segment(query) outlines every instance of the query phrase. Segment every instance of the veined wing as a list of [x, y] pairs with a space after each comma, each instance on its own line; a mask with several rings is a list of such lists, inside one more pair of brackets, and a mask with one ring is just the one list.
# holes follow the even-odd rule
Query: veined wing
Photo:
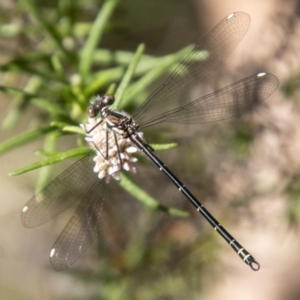
[[99, 180], [96, 173], [93, 172], [93, 162], [92, 158], [95, 152], [91, 151], [91, 153], [85, 157], [77, 161], [52, 181], [44, 188], [33, 196], [26, 204], [23, 208], [21, 214], [21, 218], [22, 222], [25, 227], [34, 227], [44, 223], [51, 219], [69, 207], [77, 200], [81, 199], [87, 192], [96, 180]]
[[56, 241], [50, 253], [50, 260], [52, 265], [55, 270], [60, 271], [69, 267], [87, 250], [99, 233], [106, 218], [109, 211], [109, 207], [107, 207], [109, 201], [107, 193], [108, 189], [105, 180], [100, 180], [98, 179], [91, 187], [60, 235]]
[[191, 102], [186, 105], [177, 108], [173, 110], [159, 115], [151, 120], [144, 123], [140, 124], [141, 128], [149, 127], [162, 122], [169, 122], [197, 124], [219, 121], [237, 116], [252, 109], [268, 97], [275, 91], [279, 84], [277, 77], [268, 73], [259, 73], [248, 77], [212, 93]]
[[[144, 123], [145, 119], [150, 120], [158, 109], [155, 104], [160, 104], [159, 110], [164, 112], [161, 103], [169, 101], [175, 103], [179, 96], [183, 94], [187, 94], [190, 89], [212, 73], [216, 69], [219, 67], [239, 43], [244, 36], [250, 24], [250, 16], [243, 12], [237, 12], [227, 16], [211, 31], [179, 65], [168, 78], [166, 82], [155, 91], [135, 113], [133, 116], [139, 124]], [[144, 112], [147, 111], [146, 117], [144, 119]], [[152, 106], [154, 106], [152, 111]]]

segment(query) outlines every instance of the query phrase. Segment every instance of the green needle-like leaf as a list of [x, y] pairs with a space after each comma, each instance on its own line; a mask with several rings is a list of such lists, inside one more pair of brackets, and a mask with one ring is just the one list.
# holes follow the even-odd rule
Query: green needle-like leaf
[[123, 94], [131, 80], [132, 77], [135, 71], [137, 65], [140, 59], [143, 52], [144, 52], [145, 46], [144, 44], [141, 44], [138, 48], [126, 72], [122, 79], [122, 80], [116, 92], [115, 96], [115, 100], [114, 107], [119, 109]]
[[57, 129], [51, 126], [43, 126], [41, 128], [26, 132], [12, 138], [0, 144], [0, 154], [4, 153], [17, 147], [23, 145], [36, 139], [49, 133], [57, 130]]
[[59, 48], [68, 56], [68, 52], [66, 50], [63, 46], [61, 38], [58, 33], [55, 29], [55, 27], [48, 23], [47, 23], [45, 19], [41, 13], [37, 4], [36, 1], [28, 0], [21, 0], [20, 2], [23, 4], [34, 17], [43, 31], [44, 32], [48, 33], [48, 34]]
[[[110, 51], [106, 49], [97, 49], [94, 54], [94, 63], [100, 64], [102, 66], [108, 66], [112, 64], [127, 66], [131, 63], [135, 54], [131, 52], [127, 51], [123, 51], [119, 50], [115, 51]], [[155, 64], [159, 61], [164, 59], [165, 58], [151, 56], [149, 55], [143, 54], [140, 59], [139, 63], [136, 69], [136, 74], [140, 75], [152, 69]]]
[[113, 68], [106, 70], [101, 71], [94, 74], [93, 75], [93, 80], [87, 87], [84, 91], [84, 94], [88, 97], [91, 95], [97, 94], [103, 87], [115, 81], [120, 81], [124, 73], [124, 68], [122, 67], [115, 67], [117, 68]]
[[18, 101], [14, 101], [13, 106], [15, 107], [11, 107], [7, 114], [2, 123], [2, 128], [6, 130], [13, 128], [13, 127], [17, 122], [20, 118], [29, 103], [25, 101]]
[[[38, 179], [37, 177], [36, 190], [37, 191], [41, 190], [41, 188], [45, 186], [48, 181], [49, 181], [52, 169], [52, 166], [47, 166], [45, 167], [40, 169]], [[56, 147], [57, 137], [56, 139], [57, 135], [55, 131], [53, 134], [48, 134], [50, 135], [46, 136], [44, 144], [44, 151], [47, 152], [54, 152]]]
[[57, 74], [57, 75], [62, 81], [67, 82], [67, 79], [63, 69], [63, 67], [60, 60], [58, 56], [54, 55], [51, 57], [51, 61], [56, 74]]
[[0, 86], [0, 90], [10, 95], [20, 98], [22, 98], [24, 102], [29, 102], [35, 105], [36, 106], [41, 108], [49, 112], [50, 114], [55, 115], [66, 115], [65, 110], [64, 110], [57, 105], [53, 103], [46, 99], [39, 97], [34, 94], [29, 93], [19, 89], [11, 87]]
[[61, 122], [54, 121], [56, 122], [51, 122], [51, 126], [61, 128], [63, 132], [75, 133], [78, 134], [85, 135], [86, 133], [84, 129], [78, 126], [73, 126], [67, 123]]
[[37, 96], [34, 96], [36, 95], [27, 92], [23, 90], [17, 88], [5, 86], [1, 86], [0, 84], [0, 91], [2, 91], [12, 96], [19, 97], [21, 97], [25, 99], [29, 99]]
[[116, 89], [116, 84], [114, 83], [112, 83], [108, 88], [106, 92], [106, 94], [114, 94]]
[[25, 167], [19, 169], [8, 174], [11, 176], [15, 176], [18, 175], [46, 166], [65, 160], [69, 158], [77, 157], [81, 157], [88, 154], [91, 150], [92, 149], [88, 148], [84, 147], [85, 148], [78, 148], [70, 150], [66, 152], [59, 153], [54, 155], [52, 155], [40, 161], [31, 164]]
[[179, 145], [176, 143], [170, 143], [166, 144], [150, 144], [150, 145], [155, 151], [159, 151], [168, 150], [174, 148], [175, 148]]
[[190, 52], [192, 47], [190, 46], [185, 48], [176, 54], [165, 57], [163, 61], [153, 67], [153, 69], [142, 77], [134, 84], [129, 88], [127, 90], [123, 98], [123, 104], [124, 106], [128, 104], [130, 100], [140, 93], [155, 80], [160, 76], [167, 71], [168, 71], [173, 68], [179, 62]]
[[65, 83], [67, 83], [65, 81], [60, 78], [54, 73], [49, 71], [41, 70], [37, 69], [36, 65], [39, 63], [35, 63], [29, 59], [22, 58], [19, 57], [15, 59], [6, 64], [1, 65], [0, 68], [1, 71], [4, 72], [10, 71], [11, 72], [15, 72], [16, 74], [21, 73], [29, 73], [30, 75], [34, 75], [44, 79], [45, 80], [52, 80], [56, 82]]
[[63, 132], [67, 132], [77, 134], [86, 135], [86, 131], [82, 128], [78, 126], [66, 126], [63, 128]]
[[93, 61], [93, 55], [98, 45], [103, 33], [108, 20], [113, 12], [115, 7], [119, 0], [106, 0], [98, 14], [94, 23], [90, 31], [88, 38], [84, 47], [81, 53], [79, 69], [82, 78], [85, 79], [87, 74], [89, 73], [90, 68]]

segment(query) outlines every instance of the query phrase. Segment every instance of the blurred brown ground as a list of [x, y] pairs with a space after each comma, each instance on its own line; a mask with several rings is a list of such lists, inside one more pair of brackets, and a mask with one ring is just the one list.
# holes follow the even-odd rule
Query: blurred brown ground
[[[250, 244], [251, 251], [261, 263], [261, 271], [254, 273], [242, 271], [243, 266], [224, 256], [223, 260], [228, 261], [228, 266], [234, 264], [234, 273], [228, 268], [222, 284], [213, 283], [208, 291], [207, 299], [218, 299], [222, 297], [226, 299], [300, 299], [300, 294], [298, 282], [299, 274], [299, 246], [298, 217], [294, 221], [289, 218], [289, 209], [299, 216], [297, 208], [291, 204], [291, 195], [299, 183], [300, 151], [300, 134], [299, 95], [300, 37], [299, 1], [222, 1], [222, 5], [217, 1], [202, 1], [198, 3], [200, 17], [210, 15], [209, 22], [218, 20], [226, 11], [239, 10], [245, 11], [251, 15], [251, 25], [247, 34], [238, 47], [226, 62], [226, 74], [232, 74], [233, 78], [262, 70], [275, 74], [279, 79], [281, 83], [279, 90], [266, 101], [261, 109], [256, 113], [251, 121], [255, 133], [249, 156], [241, 165], [238, 159], [227, 157], [220, 165], [214, 178], [217, 188], [218, 198], [224, 201], [248, 194], [251, 199], [250, 209], [251, 213], [247, 218], [237, 222], [242, 238], [247, 237], [243, 243]], [[283, 92], [285, 84], [292, 81], [298, 83], [298, 87], [288, 96]]]

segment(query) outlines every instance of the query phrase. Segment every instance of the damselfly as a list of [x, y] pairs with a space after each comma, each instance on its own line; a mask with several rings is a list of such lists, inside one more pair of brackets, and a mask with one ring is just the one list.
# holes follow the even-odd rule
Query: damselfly
[[[138, 130], [165, 122], [198, 124], [222, 120], [234, 117], [251, 110], [274, 92], [279, 84], [278, 79], [273, 75], [265, 72], [255, 74], [182, 106], [176, 107], [176, 101], [186, 96], [189, 90], [213, 72], [229, 55], [245, 35], [250, 23], [250, 18], [247, 13], [237, 12], [229, 15], [220, 22], [195, 48], [181, 63], [168, 78], [143, 104], [132, 117], [124, 113], [109, 108], [114, 102], [114, 96], [108, 95], [97, 96], [87, 111], [89, 122], [83, 126], [86, 130], [87, 135], [86, 139], [93, 149], [91, 154], [79, 160], [32, 197], [22, 210], [21, 218], [25, 227], [33, 227], [41, 224], [49, 220], [67, 208], [79, 198], [81, 202], [73, 215], [54, 245], [50, 253], [50, 260], [53, 267], [57, 270], [63, 270], [73, 264], [91, 244], [99, 233], [107, 215], [103, 203], [107, 193], [110, 177], [118, 178], [120, 170], [134, 170], [135, 157], [131, 156], [133, 152], [139, 151], [148, 157], [173, 183], [181, 193], [185, 196], [213, 227], [228, 243], [246, 264], [254, 270], [258, 270], [260, 266], [253, 256], [240, 245], [218, 222], [183, 184], [164, 164], [155, 154], [151, 146], [147, 144]], [[84, 173], [87, 164], [91, 163], [92, 157], [95, 163], [94, 169]], [[174, 107], [170, 111], [166, 104]]]

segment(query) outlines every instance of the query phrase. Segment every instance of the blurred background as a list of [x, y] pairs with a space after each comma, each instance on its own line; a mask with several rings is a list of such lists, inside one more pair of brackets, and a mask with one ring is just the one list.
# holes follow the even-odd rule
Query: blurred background
[[[173, 53], [192, 43], [198, 43], [222, 18], [235, 11], [243, 11], [251, 15], [251, 25], [245, 37], [214, 76], [205, 82], [200, 82], [195, 95], [205, 94], [257, 72], [267, 71], [276, 75], [280, 81], [280, 88], [255, 111], [235, 120], [199, 126], [181, 126], [168, 135], [158, 135], [154, 127], [149, 133], [148, 142], [156, 141], [178, 142], [178, 148], [157, 154], [228, 230], [262, 264], [259, 272], [252, 272], [166, 179], [151, 165], [142, 165], [138, 180], [145, 190], [163, 204], [190, 212], [189, 218], [180, 218], [156, 211], [151, 211], [120, 190], [115, 191], [114, 197], [123, 199], [116, 220], [109, 220], [108, 227], [113, 224], [117, 230], [103, 234], [103, 240], [97, 241], [69, 270], [58, 273], [51, 268], [48, 256], [53, 244], [70, 216], [67, 212], [35, 230], [23, 228], [20, 219], [21, 209], [34, 192], [37, 180], [43, 177], [38, 170], [14, 177], [8, 177], [8, 173], [39, 160], [35, 154], [36, 150], [63, 151], [76, 147], [79, 137], [75, 135], [62, 135], [53, 150], [52, 137], [34, 130], [49, 123], [51, 112], [29, 94], [40, 95], [60, 107], [70, 95], [76, 95], [85, 103], [76, 85], [76, 55], [72, 55], [81, 49], [95, 19], [104, 5], [112, 1], [87, 0], [83, 2], [25, 0], [21, 1], [3, 0], [0, 4], [0, 87], [13, 87], [14, 91], [1, 88], [0, 113], [2, 127], [0, 141], [4, 143], [25, 132], [36, 133], [26, 143], [21, 140], [1, 148], [0, 261], [0, 299], [246, 299], [299, 299], [300, 243], [298, 228], [300, 213], [300, 118], [299, 99], [300, 2], [295, 0], [246, 1], [228, 0], [213, 0], [117, 1], [107, 21], [97, 54], [90, 72], [94, 72], [100, 80], [85, 95], [106, 91], [112, 83], [119, 83], [123, 73], [117, 68], [128, 65], [125, 57], [134, 52], [140, 43], [146, 44], [145, 54], [158, 57]], [[73, 120], [84, 121], [84, 115], [68, 102], [63, 108], [70, 108]], [[55, 165], [52, 178], [75, 160]], [[59, 29], [50, 43], [47, 36], [53, 28]], [[53, 70], [63, 79], [58, 82], [49, 70]], [[162, 79], [158, 79], [146, 91], [151, 91]], [[24, 94], [17, 91], [28, 91], [29, 102]], [[71, 85], [64, 84], [64, 73]], [[68, 60], [59, 55], [64, 50]], [[124, 60], [118, 58], [121, 49]], [[60, 58], [62, 69], [55, 59]], [[147, 95], [145, 90], [140, 97]]]

